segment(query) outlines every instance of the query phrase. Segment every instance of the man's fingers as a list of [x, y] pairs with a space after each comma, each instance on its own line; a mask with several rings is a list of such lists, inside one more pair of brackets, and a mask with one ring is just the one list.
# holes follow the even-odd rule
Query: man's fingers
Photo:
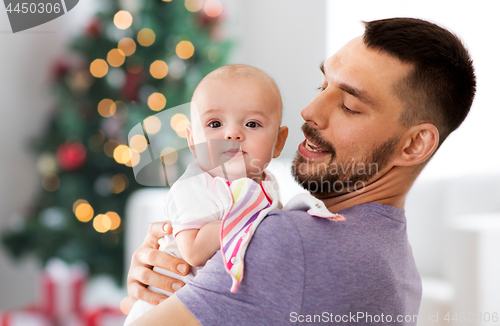
[[[180, 275], [188, 275], [190, 267], [185, 261], [158, 250], [158, 240], [171, 232], [171, 225], [167, 222], [158, 222], [152, 224], [148, 233], [142, 245], [133, 254], [127, 282], [128, 292], [131, 300], [138, 299], [148, 302], [151, 304], [156, 305], [167, 297], [147, 289], [148, 285], [173, 293], [180, 289], [185, 284], [182, 281], [163, 275], [152, 270], [153, 266], [156, 266]], [[125, 312], [128, 308], [129, 301], [123, 300], [124, 310]]]
[[157, 266], [183, 276], [189, 274], [190, 266], [186, 262], [181, 259], [177, 258], [166, 253], [158, 250], [145, 247], [141, 247], [134, 253], [132, 261], [134, 265], [138, 263], [149, 266]]
[[[179, 280], [156, 272], [149, 269], [143, 269], [139, 275], [138, 275], [137, 279], [140, 283], [153, 286], [157, 288], [165, 290], [173, 293], [181, 288], [185, 283]], [[136, 297], [140, 299], [142, 297]]]
[[133, 296], [138, 298], [153, 305], [156, 305], [168, 298], [168, 297], [158, 293], [149, 290], [140, 284], [136, 282], [132, 283], [130, 283], [128, 287], [130, 292], [134, 295]]
[[177, 274], [184, 276], [188, 274], [190, 269], [190, 265], [183, 260], [160, 251], [154, 251], [156, 252], [149, 255], [154, 257], [157, 264], [154, 265], [170, 271]]

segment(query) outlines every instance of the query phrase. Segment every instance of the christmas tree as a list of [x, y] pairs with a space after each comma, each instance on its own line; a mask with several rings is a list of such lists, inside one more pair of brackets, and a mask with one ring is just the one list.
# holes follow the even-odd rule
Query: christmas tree
[[[124, 206], [129, 195], [142, 186], [135, 181], [132, 168], [135, 164], [133, 154], [144, 151], [148, 144], [148, 138], [138, 136], [129, 141], [127, 135], [131, 129], [139, 124], [146, 128], [145, 120], [159, 112], [188, 102], [197, 83], [208, 73], [224, 64], [231, 44], [222, 36], [221, 21], [222, 6], [219, 0], [159, 0], [137, 1], [142, 6], [137, 12], [124, 10], [118, 0], [101, 0], [100, 9], [81, 35], [75, 37], [70, 47], [71, 53], [55, 62], [53, 74], [53, 90], [56, 104], [48, 128], [32, 145], [37, 155], [37, 167], [41, 176], [40, 192], [26, 216], [23, 224], [2, 235], [3, 244], [17, 258], [29, 253], [34, 254], [44, 263], [54, 256], [69, 262], [83, 261], [87, 263], [91, 274], [110, 274], [119, 282], [123, 275], [123, 250]], [[177, 138], [186, 136], [171, 129], [169, 137]], [[181, 164], [174, 161], [169, 165]]]

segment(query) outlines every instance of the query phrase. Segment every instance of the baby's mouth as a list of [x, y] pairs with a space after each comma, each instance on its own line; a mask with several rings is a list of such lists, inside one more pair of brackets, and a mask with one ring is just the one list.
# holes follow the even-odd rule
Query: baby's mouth
[[232, 149], [224, 152], [226, 155], [231, 157], [240, 156], [246, 153], [241, 150], [242, 149], [236, 148], [238, 149]]
[[309, 151], [316, 152], [328, 152], [328, 151], [314, 144], [307, 138], [306, 139], [305, 146]]

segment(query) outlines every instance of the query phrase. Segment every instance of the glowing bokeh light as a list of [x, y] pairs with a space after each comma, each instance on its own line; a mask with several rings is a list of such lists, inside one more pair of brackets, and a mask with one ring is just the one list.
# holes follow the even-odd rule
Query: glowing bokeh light
[[159, 111], [163, 109], [166, 106], [167, 100], [163, 94], [156, 92], [155, 92], [148, 97], [148, 105], [151, 110], [155, 111]]
[[119, 49], [113, 49], [109, 51], [107, 55], [107, 60], [110, 66], [117, 67], [121, 66], [125, 61], [125, 55], [123, 51]]
[[45, 175], [50, 173], [54, 173], [58, 170], [58, 166], [57, 161], [54, 155], [51, 153], [45, 152], [47, 153], [42, 153], [39, 157], [37, 161], [37, 168], [38, 172], [42, 175]]
[[168, 73], [168, 66], [164, 61], [160, 60], [156, 60], [151, 64], [150, 68], [150, 72], [153, 77], [157, 79], [161, 79], [165, 77]]
[[147, 147], [148, 143], [146, 138], [142, 135], [134, 135], [130, 140], [130, 147], [140, 153], [141, 153], [147, 149]]
[[123, 30], [128, 28], [132, 25], [133, 19], [132, 15], [127, 11], [123, 10], [117, 12], [114, 17], [114, 23], [116, 27]]
[[74, 202], [72, 210], [73, 210], [73, 213], [75, 213], [76, 209], [79, 205], [84, 203], [88, 204], [87, 200], [83, 199], [79, 199]]
[[207, 0], [204, 6], [204, 11], [206, 15], [210, 17], [214, 17], [214, 18], [220, 15], [222, 12], [223, 7], [221, 2], [218, 0]]
[[155, 116], [149, 116], [148, 118], [144, 119], [143, 124], [144, 130], [149, 134], [154, 134], [158, 132], [161, 128], [161, 122], [159, 118]]
[[141, 159], [139, 152], [134, 149], [130, 149], [131, 154], [130, 161], [129, 161], [124, 164], [129, 167], [131, 167], [136, 166], [140, 161], [140, 157]]
[[186, 120], [182, 120], [178, 121], [173, 129], [177, 132], [179, 132], [184, 131], [186, 127], [190, 124], [189, 120], [185, 119]]
[[105, 60], [101, 59], [96, 59], [91, 63], [90, 67], [90, 71], [93, 76], [97, 78], [101, 78], [105, 76], [107, 74], [108, 70], [108, 65]]
[[103, 214], [99, 214], [94, 218], [93, 222], [93, 226], [96, 231], [100, 233], [104, 233], [110, 230], [110, 228], [112, 224], [111, 220], [108, 215]]
[[105, 214], [107, 216], [108, 216], [111, 222], [110, 230], [115, 230], [119, 227], [121, 223], [121, 219], [119, 215], [116, 212], [110, 211]]
[[130, 160], [130, 151], [128, 146], [126, 145], [119, 145], [114, 149], [113, 153], [113, 157], [117, 163], [124, 164], [128, 161]]
[[178, 154], [177, 150], [171, 147], [167, 147], [163, 149], [160, 154], [162, 162], [168, 165], [172, 165], [176, 163], [178, 158]]
[[90, 204], [89, 204], [85, 202], [81, 202], [75, 209], [74, 213], [78, 220], [82, 222], [87, 222], [91, 220], [93, 216], [94, 212], [94, 211]]
[[116, 111], [116, 106], [115, 102], [110, 99], [104, 99], [99, 102], [98, 107], [98, 111], [101, 116], [106, 117], [110, 117], [114, 115]]
[[124, 38], [118, 42], [118, 50], [119, 48], [123, 52], [125, 56], [129, 56], [135, 53], [136, 49], [136, 44], [134, 40], [130, 38]]
[[121, 144], [118, 141], [111, 139], [112, 140], [108, 140], [104, 145], [104, 150], [105, 154], [109, 157], [113, 157], [113, 153], [116, 147]]
[[128, 186], [128, 179], [125, 175], [121, 174], [115, 174], [111, 179], [111, 192], [116, 194], [120, 193], [125, 190]]
[[203, 5], [203, 0], [185, 0], [185, 6], [188, 11], [192, 12], [196, 12], [202, 9]]
[[179, 58], [183, 59], [187, 59], [193, 56], [194, 52], [194, 47], [192, 43], [188, 41], [182, 41], [177, 44], [176, 49], [176, 53]]
[[188, 119], [185, 114], [178, 113], [174, 115], [173, 115], [170, 121], [170, 124], [173, 129], [176, 130], [176, 128], [177, 124], [181, 121], [188, 120]]
[[138, 32], [137, 39], [138, 43], [143, 46], [147, 47], [153, 44], [156, 38], [154, 31], [148, 28], [144, 28]]

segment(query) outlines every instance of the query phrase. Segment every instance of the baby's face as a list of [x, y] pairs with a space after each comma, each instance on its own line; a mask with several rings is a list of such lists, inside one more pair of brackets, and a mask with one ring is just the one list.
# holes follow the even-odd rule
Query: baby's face
[[[191, 112], [192, 124], [188, 133], [188, 140], [192, 149], [194, 144], [201, 144], [214, 139], [224, 139], [233, 141], [211, 141], [210, 161], [226, 162], [224, 166], [227, 172], [235, 178], [246, 176], [260, 182], [264, 170], [273, 157], [278, 157], [283, 146], [277, 139], [284, 132], [280, 130], [281, 112], [281, 99], [276, 91], [268, 81], [258, 77], [253, 77], [233, 79], [219, 77], [205, 82], [197, 91], [194, 97]], [[213, 169], [202, 164], [202, 167], [213, 175], [224, 176], [221, 167]], [[201, 151], [198, 151], [198, 162], [202, 161]], [[197, 156], [196, 150], [192, 153]]]

